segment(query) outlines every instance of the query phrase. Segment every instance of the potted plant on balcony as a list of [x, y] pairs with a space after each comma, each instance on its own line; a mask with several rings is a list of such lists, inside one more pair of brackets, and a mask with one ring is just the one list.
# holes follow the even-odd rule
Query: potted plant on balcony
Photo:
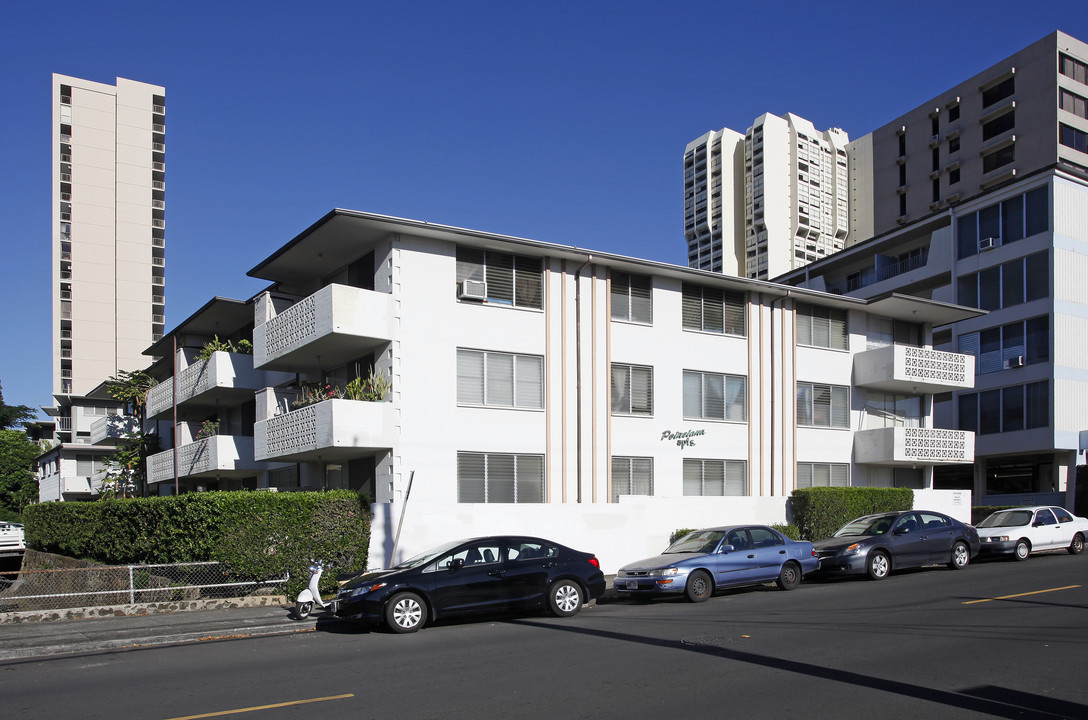
[[253, 350], [252, 343], [246, 339], [241, 339], [236, 343], [231, 340], [220, 340], [216, 334], [213, 340], [206, 342], [195, 358], [199, 361], [209, 359], [214, 352], [219, 351], [241, 354], [252, 354]]
[[203, 421], [200, 429], [197, 433], [195, 439], [198, 440], [209, 438], [218, 435], [218, 430], [221, 422], [217, 419]]
[[375, 402], [383, 401], [391, 388], [391, 383], [382, 370], [377, 372], [371, 366], [369, 374], [366, 378], [358, 377], [348, 383], [345, 389], [345, 393], [348, 399], [360, 401]]

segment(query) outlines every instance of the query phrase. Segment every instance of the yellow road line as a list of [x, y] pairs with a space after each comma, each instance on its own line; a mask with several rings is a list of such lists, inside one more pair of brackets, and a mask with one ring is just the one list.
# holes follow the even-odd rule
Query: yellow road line
[[208, 718], [284, 707], [332, 700], [343, 699], [354, 697], [353, 693], [339, 695], [308, 699], [244, 708], [193, 715], [167, 719], [170, 720], [196, 720], [200, 718]]
[[1078, 588], [1082, 586], [1079, 585], [1072, 585], [1062, 587], [1010, 595], [984, 599], [963, 602], [962, 604], [973, 604], [1021, 597], [1045, 593], [1058, 591]]

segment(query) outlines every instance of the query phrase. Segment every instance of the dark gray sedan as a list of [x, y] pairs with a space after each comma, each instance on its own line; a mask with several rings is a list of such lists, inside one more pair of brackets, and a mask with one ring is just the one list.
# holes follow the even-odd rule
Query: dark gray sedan
[[931, 511], [914, 510], [869, 515], [854, 520], [842, 527], [831, 537], [813, 543], [820, 562], [819, 575], [867, 574], [873, 580], [883, 579], [893, 570], [936, 564], [945, 564], [954, 569], [963, 569], [980, 552], [980, 541], [975, 528], [943, 514]]

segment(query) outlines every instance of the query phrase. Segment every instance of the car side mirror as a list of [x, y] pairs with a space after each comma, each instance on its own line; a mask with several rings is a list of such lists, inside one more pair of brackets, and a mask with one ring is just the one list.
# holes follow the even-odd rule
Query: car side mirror
[[733, 545], [727, 544], [720, 547], [719, 553], [727, 553], [732, 552], [736, 549]]
[[898, 527], [892, 531], [894, 535], [900, 535], [905, 534], [909, 532], [908, 528], [904, 527]]
[[1040, 527], [1045, 525], [1046, 524], [1043, 520], [1038, 520], [1033, 523], [1033, 527]]
[[453, 572], [461, 569], [464, 567], [465, 563], [464, 559], [460, 558], [455, 558], [450, 562], [449, 567], [449, 571]]

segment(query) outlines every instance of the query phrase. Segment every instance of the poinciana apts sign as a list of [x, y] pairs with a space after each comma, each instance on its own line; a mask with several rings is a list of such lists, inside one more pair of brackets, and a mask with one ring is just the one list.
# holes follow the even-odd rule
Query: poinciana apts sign
[[699, 430], [677, 431], [666, 430], [661, 433], [660, 441], [674, 441], [678, 447], [682, 449], [696, 445], [696, 438], [700, 437], [706, 434], [706, 430], [700, 429]]

